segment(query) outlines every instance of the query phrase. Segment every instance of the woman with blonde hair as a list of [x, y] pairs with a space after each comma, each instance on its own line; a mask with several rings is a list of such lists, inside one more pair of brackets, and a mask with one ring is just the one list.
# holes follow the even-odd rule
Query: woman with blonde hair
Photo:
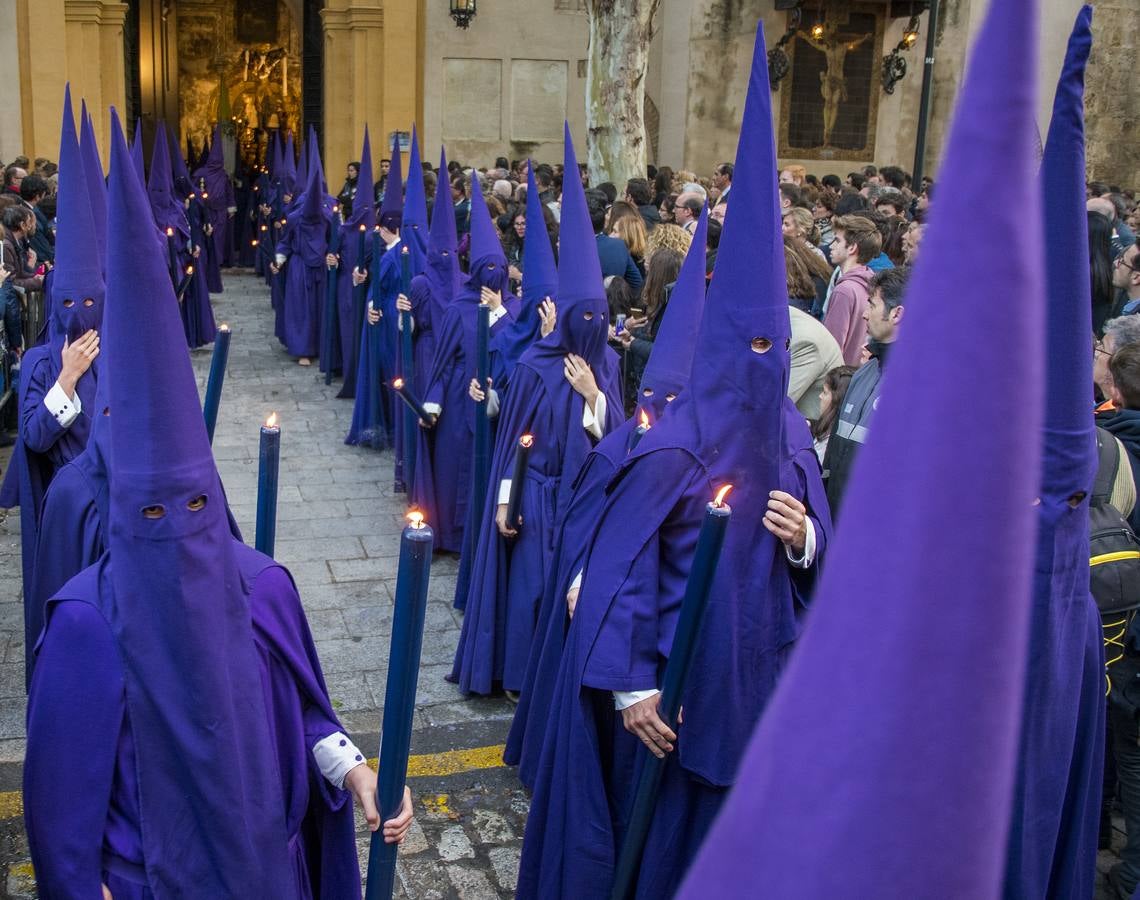
[[688, 252], [692, 239], [692, 235], [682, 227], [674, 224], [663, 223], [659, 225], [648, 235], [645, 264], [647, 268], [651, 266], [653, 257], [658, 250], [665, 249], [677, 251], [683, 256]]
[[822, 257], [824, 253], [819, 249], [820, 233], [810, 210], [800, 207], [793, 207], [784, 211], [782, 222], [783, 234], [805, 244]]
[[619, 238], [626, 244], [635, 263], [644, 277], [645, 273], [645, 258], [647, 246], [647, 233], [645, 222], [637, 208], [625, 201], [618, 201], [611, 206], [607, 224], [607, 231], [613, 237]]

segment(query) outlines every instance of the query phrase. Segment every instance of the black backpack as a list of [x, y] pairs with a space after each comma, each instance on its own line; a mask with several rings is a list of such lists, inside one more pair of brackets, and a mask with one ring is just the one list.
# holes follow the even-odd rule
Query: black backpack
[[1140, 607], [1140, 541], [1124, 516], [1111, 504], [1111, 495], [1121, 462], [1120, 445], [1110, 433], [1097, 427], [1098, 468], [1090, 502], [1090, 590], [1102, 616], [1121, 614]]

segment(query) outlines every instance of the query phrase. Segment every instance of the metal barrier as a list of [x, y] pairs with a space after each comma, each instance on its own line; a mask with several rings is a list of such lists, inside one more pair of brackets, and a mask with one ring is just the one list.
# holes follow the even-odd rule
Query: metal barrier
[[[23, 326], [23, 345], [25, 349], [34, 345], [44, 322], [44, 298], [42, 290], [27, 291], [12, 285], [11, 289], [20, 301]], [[8, 345], [2, 322], [0, 322], [0, 379], [0, 412], [5, 411], [10, 403], [15, 403], [18, 387], [18, 381], [13, 371], [16, 355]]]

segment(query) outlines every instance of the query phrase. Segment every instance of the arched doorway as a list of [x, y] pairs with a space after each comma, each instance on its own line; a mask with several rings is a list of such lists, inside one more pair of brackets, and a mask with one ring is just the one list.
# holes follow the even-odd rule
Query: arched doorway
[[183, 151], [193, 160], [218, 120], [226, 133], [227, 158], [239, 153], [248, 165], [262, 161], [271, 133], [291, 131], [300, 139], [311, 124], [321, 137], [323, 38], [320, 16], [323, 0], [131, 0], [125, 38], [127, 58], [129, 126], [141, 118], [148, 159], [158, 121], [165, 121], [175, 132]]

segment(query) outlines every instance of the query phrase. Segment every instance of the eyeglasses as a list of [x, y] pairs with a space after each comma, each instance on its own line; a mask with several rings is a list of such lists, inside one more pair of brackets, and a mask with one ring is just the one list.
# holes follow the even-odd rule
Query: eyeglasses
[[1114, 259], [1114, 266], [1123, 266], [1134, 272], [1138, 271], [1137, 268], [1126, 260], [1126, 253], [1122, 253]]
[[1097, 341], [1094, 345], [1094, 355], [1103, 355], [1110, 360], [1115, 355], [1106, 349], [1101, 341]]

